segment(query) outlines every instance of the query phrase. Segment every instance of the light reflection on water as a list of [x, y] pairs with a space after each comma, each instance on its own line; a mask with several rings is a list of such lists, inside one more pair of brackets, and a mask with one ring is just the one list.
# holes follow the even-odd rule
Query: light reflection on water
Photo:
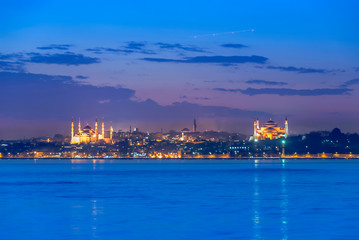
[[[281, 174], [281, 193], [282, 197], [280, 206], [281, 212], [281, 219], [282, 227], [281, 225], [282, 236], [282, 240], [287, 240], [288, 238], [287, 234], [288, 228], [287, 226], [288, 222], [288, 215], [287, 217], [288, 211], [288, 199], [286, 181], [286, 172], [284, 171]], [[282, 162], [282, 169], [284, 170], [285, 168], [285, 159], [283, 159]]]
[[2, 160], [0, 162], [0, 185], [2, 213], [6, 220], [0, 220], [0, 228], [6, 230], [0, 232], [0, 239], [284, 239], [359, 239], [357, 228], [359, 221], [359, 203], [358, 178], [359, 162], [355, 160], [179, 160], [105, 160], [101, 159], [89, 160], [78, 159], [66, 160]]
[[[253, 194], [253, 219], [255, 239], [261, 239], [260, 219], [260, 214], [259, 216], [260, 209], [260, 205], [259, 207], [260, 202], [259, 197], [260, 197], [258, 180], [258, 174], [256, 173], [254, 173], [254, 179], [253, 183], [254, 189]], [[255, 163], [255, 168], [259, 167], [258, 166], [258, 164], [256, 161]]]

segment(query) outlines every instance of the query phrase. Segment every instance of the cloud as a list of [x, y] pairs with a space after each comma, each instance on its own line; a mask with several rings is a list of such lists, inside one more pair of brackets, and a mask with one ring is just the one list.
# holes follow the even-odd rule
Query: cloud
[[168, 49], [175, 50], [175, 49], [188, 51], [197, 52], [206, 52], [201, 48], [200, 48], [193, 46], [185, 46], [181, 44], [177, 43], [173, 44], [167, 43], [159, 42], [154, 44], [157, 45], [162, 49]]
[[199, 100], [210, 100], [210, 98], [206, 97], [195, 97], [192, 99]]
[[21, 62], [4, 61], [0, 61], [0, 70], [3, 71], [14, 71], [19, 72], [24, 71], [24, 64]]
[[93, 48], [89, 48], [85, 50], [96, 54], [110, 53], [119, 54], [125, 54], [125, 55], [134, 53], [149, 54], [157, 54], [153, 51], [149, 50], [145, 50], [139, 49], [141, 50], [132, 49], [128, 49], [112, 48], [97, 47]]
[[76, 78], [79, 79], [88, 79], [88, 77], [87, 76], [77, 75]]
[[112, 101], [109, 99], [105, 99], [103, 100], [102, 100], [97, 101], [101, 104], [109, 103]]
[[225, 66], [235, 64], [250, 63], [265, 64], [268, 59], [268, 58], [260, 56], [253, 55], [251, 56], [206, 56], [188, 57], [184, 59], [178, 59], [156, 58], [142, 58], [141, 60], [153, 62], [164, 63], [162, 62], [183, 63], [215, 63], [220, 64]]
[[146, 43], [145, 42], [141, 42], [129, 41], [131, 42], [127, 42], [127, 46], [125, 46], [125, 48], [135, 50], [143, 50], [143, 49], [146, 45]]
[[0, 71], [24, 71], [24, 64], [22, 60], [23, 56], [23, 54], [14, 53], [10, 54], [4, 54], [0, 53]]
[[42, 50], [69, 50], [70, 47], [74, 45], [68, 44], [51, 44], [46, 46], [41, 47], [37, 47], [37, 49]]
[[98, 58], [91, 57], [85, 56], [81, 54], [77, 54], [70, 52], [66, 52], [68, 53], [58, 54], [47, 54], [33, 53], [29, 53], [30, 59], [25, 61], [35, 63], [51, 64], [70, 65], [85, 65], [89, 64], [100, 63], [100, 59]]
[[4, 54], [0, 53], [0, 60], [5, 60], [18, 59], [22, 57], [24, 55], [15, 53], [11, 54]]
[[[95, 86], [81, 83], [68, 76], [60, 76], [41, 74], [6, 72], [0, 72], [1, 90], [0, 101], [7, 104], [0, 104], [0, 115], [12, 120], [6, 122], [5, 118], [0, 117], [0, 139], [4, 137], [5, 131], [10, 136], [17, 131], [19, 136], [38, 136], [38, 132], [34, 132], [34, 121], [39, 125], [39, 129], [45, 129], [53, 135], [54, 131], [69, 133], [69, 124], [72, 116], [76, 117], [80, 116], [83, 121], [91, 121], [97, 117], [103, 117], [108, 121], [112, 121], [116, 124], [120, 122], [133, 123], [141, 122], [148, 128], [155, 126], [156, 128], [167, 127], [171, 124], [175, 127], [191, 120], [194, 114], [199, 118], [204, 118], [219, 122], [224, 121], [222, 127], [228, 127], [225, 121], [232, 121], [238, 127], [238, 119], [248, 121], [254, 117], [267, 115], [265, 113], [217, 106], [206, 106], [185, 102], [179, 102], [163, 106], [150, 99], [140, 102], [134, 100], [135, 91], [127, 88], [106, 86]], [[18, 132], [19, 126], [13, 122], [22, 121], [21, 129], [25, 132]], [[52, 123], [56, 124], [56, 131], [53, 125], [46, 127]], [[5, 125], [10, 127], [5, 129]]]
[[130, 89], [113, 87], [99, 87], [86, 84], [82, 84], [69, 76], [24, 73], [0, 72], [0, 78], [2, 85], [2, 90], [1, 101], [7, 102], [7, 104], [1, 104], [0, 111], [3, 115], [9, 116], [34, 119], [46, 117], [61, 118], [73, 114], [77, 112], [87, 116], [86, 111], [93, 112], [103, 112], [100, 108], [99, 102], [105, 99], [109, 99], [114, 102], [129, 101], [134, 95], [135, 91]]
[[359, 84], [359, 79], [351, 79], [353, 80], [349, 80], [345, 82], [340, 86], [344, 87], [347, 87], [353, 85]]
[[234, 48], [239, 49], [248, 47], [248, 46], [241, 44], [235, 44], [230, 43], [226, 44], [222, 44], [221, 47], [228, 48]]
[[85, 50], [91, 52], [98, 54], [101, 54], [105, 52], [112, 53], [120, 53], [127, 54], [134, 53], [137, 51], [125, 49], [108, 48], [100, 47], [96, 47], [94, 48], [89, 48]]
[[267, 69], [276, 69], [281, 71], [285, 71], [301, 73], [303, 74], [306, 73], [320, 73], [322, 74], [327, 73], [330, 71], [323, 69], [305, 68], [301, 67], [299, 68], [291, 66], [286, 67], [282, 66], [268, 66]]
[[289, 83], [283, 82], [272, 81], [262, 80], [249, 80], [244, 83], [251, 84], [261, 84], [265, 85], [280, 86], [286, 85]]
[[229, 92], [239, 92], [243, 94], [251, 96], [257, 95], [270, 94], [268, 95], [290, 96], [312, 96], [335, 95], [348, 95], [352, 90], [353, 89], [343, 88], [337, 88], [329, 89], [331, 88], [313, 89], [300, 89], [278, 88], [262, 88], [258, 89], [254, 88], [240, 89], [233, 89], [217, 88], [212, 89], [216, 91]]

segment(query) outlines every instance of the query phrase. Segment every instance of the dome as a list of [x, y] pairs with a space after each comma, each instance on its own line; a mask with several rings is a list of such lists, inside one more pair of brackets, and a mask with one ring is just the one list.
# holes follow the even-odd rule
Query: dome
[[94, 132], [94, 130], [88, 125], [84, 127], [82, 131], [83, 131], [83, 133], [89, 134], [93, 134]]
[[263, 128], [278, 128], [279, 127], [278, 124], [271, 120], [267, 121], [262, 127]]
[[273, 127], [269, 127], [267, 128], [266, 129], [267, 134], [268, 133], [272, 133], [277, 132]]
[[83, 130], [87, 130], [85, 129], [91, 130], [92, 128], [88, 125], [84, 127]]

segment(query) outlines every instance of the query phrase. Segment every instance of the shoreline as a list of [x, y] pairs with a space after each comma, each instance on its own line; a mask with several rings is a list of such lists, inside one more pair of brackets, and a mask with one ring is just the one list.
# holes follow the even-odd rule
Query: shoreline
[[256, 160], [261, 159], [259, 160], [274, 159], [283, 160], [290, 159], [294, 160], [309, 159], [340, 159], [342, 160], [347, 159], [345, 160], [354, 159], [359, 159], [358, 155], [354, 157], [347, 157], [349, 158], [343, 157], [249, 157], [233, 158], [209, 157], [205, 157], [201, 158], [197, 157], [191, 158], [157, 158], [135, 157], [120, 157], [122, 158], [114, 157], [109, 157], [105, 158], [101, 157], [84, 157], [80, 158], [60, 157], [53, 157], [35, 158], [29, 157], [25, 158], [21, 157], [6, 157], [0, 158], [0, 162], [2, 160], [9, 160], [14, 159], [18, 160], [20, 159], [39, 160], [43, 160], [41, 159], [48, 160], [59, 160], [63, 159], [66, 160], [70, 159], [79, 160], [83, 159], [86, 160]]

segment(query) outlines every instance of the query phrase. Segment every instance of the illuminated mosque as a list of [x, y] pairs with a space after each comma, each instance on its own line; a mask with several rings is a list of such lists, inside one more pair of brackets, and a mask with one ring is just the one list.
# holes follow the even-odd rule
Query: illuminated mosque
[[288, 121], [286, 117], [285, 122], [285, 127], [283, 128], [279, 127], [279, 125], [273, 121], [271, 119], [264, 124], [260, 128], [259, 124], [259, 120], [254, 121], [254, 134], [253, 136], [254, 140], [264, 140], [269, 139], [271, 140], [280, 138], [284, 137], [286, 138], [287, 137], [289, 132], [288, 127]]
[[98, 125], [97, 118], [95, 124], [95, 129], [92, 129], [88, 124], [83, 128], [81, 128], [81, 122], [79, 118], [78, 127], [78, 133], [74, 135], [74, 123], [72, 119], [71, 130], [71, 144], [92, 143], [97, 143], [101, 141], [102, 140], [106, 142], [107, 143], [112, 143], [113, 129], [111, 123], [110, 132], [109, 137], [105, 137], [105, 132], [104, 121], [102, 121], [102, 130], [100, 135], [98, 132]]

